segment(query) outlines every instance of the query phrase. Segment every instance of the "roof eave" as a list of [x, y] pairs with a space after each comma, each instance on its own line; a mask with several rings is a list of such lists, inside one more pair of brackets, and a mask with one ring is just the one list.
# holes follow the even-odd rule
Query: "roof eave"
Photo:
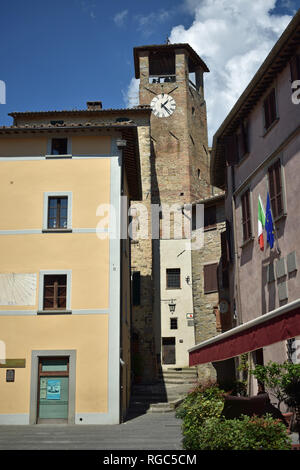
[[[284, 47], [292, 38], [300, 24], [300, 8], [298, 11], [273, 47], [268, 55], [248, 85], [219, 128], [214, 135], [211, 156], [211, 178], [212, 184], [220, 188], [224, 189], [225, 183], [225, 175], [223, 171], [221, 176], [216, 174], [216, 154], [218, 150], [219, 140], [226, 132], [229, 126], [233, 123], [234, 119], [242, 109], [248, 99], [250, 99], [260, 81], [263, 79], [267, 72], [271, 67], [276, 58], [279, 57]], [[279, 73], [274, 70], [274, 74]]]

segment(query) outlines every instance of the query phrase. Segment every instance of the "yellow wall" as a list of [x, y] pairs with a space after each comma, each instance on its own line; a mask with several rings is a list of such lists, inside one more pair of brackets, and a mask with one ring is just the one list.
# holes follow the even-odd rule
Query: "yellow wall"
[[0, 221], [0, 230], [38, 229], [43, 227], [43, 202], [44, 192], [57, 191], [73, 191], [73, 228], [95, 228], [100, 219], [96, 215], [97, 206], [103, 203], [110, 203], [110, 163], [109, 158], [76, 160], [70, 159], [26, 161], [7, 161], [1, 162], [0, 187], [1, 214]]
[[85, 155], [106, 154], [110, 154], [111, 150], [111, 140], [110, 136], [105, 136], [101, 137], [97, 136], [72, 136], [72, 155]]
[[[5, 383], [6, 369], [0, 369], [0, 414], [28, 413], [30, 401], [31, 350], [56, 350], [73, 349], [77, 351], [76, 372], [76, 413], [107, 413], [108, 373], [108, 313], [77, 315], [0, 315], [0, 340], [6, 344], [6, 358], [26, 358], [26, 369], [16, 369], [15, 383]], [[74, 159], [24, 160], [0, 161], [0, 230], [43, 230], [44, 192], [72, 192], [72, 229], [95, 229], [100, 219], [95, 213], [99, 204], [110, 204], [110, 158], [85, 158], [78, 160]], [[100, 240], [95, 233], [36, 233], [0, 234], [0, 252], [1, 256], [0, 273], [37, 273], [36, 305], [32, 306], [0, 306], [0, 311], [38, 310], [39, 272], [45, 270], [72, 270], [71, 297], [71, 310], [109, 309], [109, 239]], [[47, 137], [27, 138], [0, 138], [0, 156], [36, 155], [45, 155], [47, 147]], [[110, 137], [84, 139], [81, 143], [77, 136], [72, 143], [73, 154], [98, 149], [96, 153], [110, 153]]]
[[[1, 262], [0, 273], [37, 273], [37, 278], [40, 270], [72, 270], [71, 305], [71, 309], [103, 309], [108, 308], [109, 300], [109, 240], [99, 240], [95, 233], [88, 234], [58, 233], [45, 234], [21, 235], [0, 235]], [[37, 288], [36, 305], [30, 307], [14, 306], [16, 307], [0, 306], [0, 310], [17, 310], [21, 308], [31, 310], [38, 307], [38, 290]]]
[[37, 136], [33, 139], [32, 137], [28, 137], [18, 136], [1, 136], [0, 156], [39, 156], [47, 154], [47, 142], [48, 140], [46, 136]]
[[[61, 134], [56, 134], [58, 135], [51, 134], [51, 136], [35, 136], [33, 139], [32, 136], [25, 137], [16, 135], [10, 136], [1, 136], [0, 156], [43, 156], [47, 154], [48, 144], [49, 138], [64, 138], [65, 136]], [[110, 154], [111, 150], [111, 136], [95, 136], [77, 135], [71, 137], [72, 149], [72, 155], [81, 155]]]
[[24, 316], [16, 317], [0, 316], [0, 322], [1, 340], [6, 343], [7, 358], [26, 358], [26, 368], [15, 369], [15, 382], [9, 383], [5, 382], [6, 369], [0, 369], [0, 414], [29, 413], [30, 401], [31, 357], [31, 350], [54, 350], [73, 349], [77, 350], [76, 367], [76, 413], [92, 412], [107, 413], [107, 366], [108, 344], [108, 315], [72, 315], [56, 316]]

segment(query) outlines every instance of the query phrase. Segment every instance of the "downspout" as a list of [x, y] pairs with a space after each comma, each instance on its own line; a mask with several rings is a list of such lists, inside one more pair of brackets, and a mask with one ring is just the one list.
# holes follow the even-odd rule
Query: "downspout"
[[[235, 308], [237, 312], [237, 318], [236, 316], [237, 326], [243, 323], [242, 322], [242, 311], [241, 294], [240, 287], [239, 264], [239, 259], [237, 237], [236, 212], [236, 208], [235, 187], [235, 177], [234, 166], [231, 166], [232, 198], [232, 202], [231, 202], [233, 222], [234, 236], [234, 261], [235, 265], [234, 274], [234, 299], [236, 299], [236, 303]], [[250, 393], [250, 371], [248, 371], [247, 378], [247, 388]], [[239, 363], [239, 358], [234, 358], [236, 372], [237, 374]]]
[[242, 309], [241, 298], [240, 287], [239, 264], [239, 259], [237, 241], [236, 218], [236, 205], [235, 196], [232, 196], [233, 219], [234, 231], [234, 260], [235, 264], [234, 287], [234, 297], [237, 298], [237, 326], [241, 324], [242, 324]]

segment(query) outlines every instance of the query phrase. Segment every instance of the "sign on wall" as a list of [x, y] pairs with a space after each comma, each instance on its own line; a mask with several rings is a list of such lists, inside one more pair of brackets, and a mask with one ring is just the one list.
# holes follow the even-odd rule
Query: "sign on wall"
[[56, 379], [48, 379], [47, 384], [47, 397], [46, 395], [47, 400], [60, 400], [61, 396], [61, 381]]

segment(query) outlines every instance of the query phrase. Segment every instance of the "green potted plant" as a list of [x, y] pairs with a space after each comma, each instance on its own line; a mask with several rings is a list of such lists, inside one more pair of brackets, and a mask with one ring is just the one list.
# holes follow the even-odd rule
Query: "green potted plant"
[[282, 380], [282, 384], [285, 397], [284, 401], [287, 406], [295, 410], [295, 419], [296, 429], [299, 434], [299, 443], [300, 441], [300, 364], [287, 363], [286, 367], [287, 373], [283, 376]]
[[[287, 361], [281, 364], [270, 361], [266, 366], [257, 365], [251, 373], [255, 376], [259, 383], [262, 383], [269, 394], [273, 396], [277, 401], [277, 406], [280, 411], [281, 404], [284, 403], [289, 407], [295, 410], [296, 414], [298, 417], [298, 424], [300, 421], [300, 398], [299, 394], [300, 386], [300, 364], [294, 364]], [[282, 413], [288, 424], [289, 424], [293, 414], [293, 412], [285, 412]]]
[[285, 363], [281, 364], [270, 361], [267, 365], [256, 365], [255, 369], [250, 372], [257, 380], [259, 384], [263, 384], [264, 387], [267, 392], [276, 399], [277, 403], [276, 404], [279, 410], [286, 397], [283, 387], [282, 379], [285, 372]]

